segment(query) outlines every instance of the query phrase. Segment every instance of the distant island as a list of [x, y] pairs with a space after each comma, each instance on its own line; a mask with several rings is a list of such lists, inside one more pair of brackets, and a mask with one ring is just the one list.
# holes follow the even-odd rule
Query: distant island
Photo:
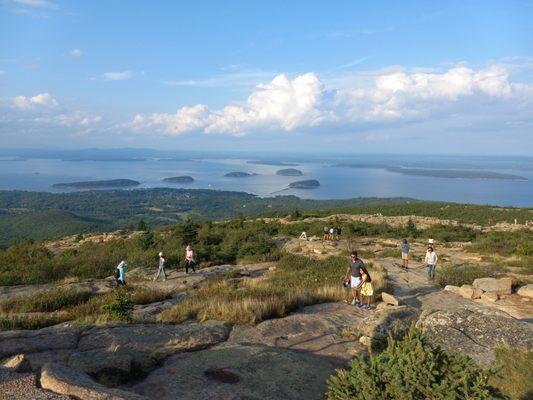
[[107, 188], [113, 188], [134, 187], [140, 185], [140, 182], [134, 180], [126, 179], [114, 179], [110, 180], [88, 181], [73, 182], [67, 183], [57, 183], [52, 186], [55, 188], [63, 188], [84, 189]]
[[165, 178], [163, 180], [164, 182], [173, 183], [191, 183], [195, 180], [190, 176], [175, 176], [177, 177], [173, 177]]
[[293, 182], [289, 184], [289, 188], [305, 189], [309, 189], [316, 188], [320, 186], [320, 184], [318, 180], [301, 180], [303, 181], [299, 181]]
[[251, 161], [247, 161], [247, 163], [252, 164], [264, 165], [277, 166], [298, 166], [298, 164], [292, 163], [283, 162], [279, 161], [271, 161], [267, 160], [263, 161], [259, 160], [253, 160]]
[[289, 169], [282, 169], [277, 171], [276, 173], [277, 175], [286, 176], [301, 176], [304, 174], [300, 170], [292, 168], [287, 168]]
[[411, 168], [391, 167], [387, 167], [386, 170], [390, 172], [398, 173], [406, 175], [431, 177], [442, 178], [452, 178], [475, 179], [486, 179], [509, 180], [529, 180], [525, 177], [516, 175], [499, 173], [491, 171], [467, 170], [457, 170], [435, 169], [419, 169]]
[[334, 167], [357, 168], [367, 168], [382, 169], [390, 172], [404, 174], [402, 175], [420, 176], [440, 178], [473, 179], [509, 180], [529, 180], [525, 177], [511, 174], [507, 174], [484, 170], [454, 169], [440, 169], [412, 168], [408, 168], [393, 166], [377, 163], [356, 163], [352, 164], [348, 163], [341, 163], [333, 165]]
[[255, 173], [251, 173], [236, 171], [238, 172], [230, 172], [225, 174], [224, 176], [226, 177], [241, 178], [250, 177], [256, 175]]

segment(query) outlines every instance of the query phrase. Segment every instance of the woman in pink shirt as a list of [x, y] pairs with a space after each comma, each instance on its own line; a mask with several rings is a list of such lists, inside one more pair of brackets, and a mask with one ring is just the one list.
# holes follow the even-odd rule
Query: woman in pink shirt
[[195, 262], [194, 253], [193, 249], [191, 245], [188, 245], [186, 248], [185, 266], [186, 274], [188, 274], [189, 267], [190, 268], [192, 268], [194, 274], [196, 272], [195, 269]]

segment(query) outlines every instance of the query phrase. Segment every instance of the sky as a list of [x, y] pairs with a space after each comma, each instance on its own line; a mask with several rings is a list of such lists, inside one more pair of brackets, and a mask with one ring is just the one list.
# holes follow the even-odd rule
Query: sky
[[533, 1], [311, 1], [118, 1], [0, 0], [0, 148], [90, 148], [147, 147], [161, 149], [192, 150], [316, 151], [366, 153], [532, 155], [533, 138]]

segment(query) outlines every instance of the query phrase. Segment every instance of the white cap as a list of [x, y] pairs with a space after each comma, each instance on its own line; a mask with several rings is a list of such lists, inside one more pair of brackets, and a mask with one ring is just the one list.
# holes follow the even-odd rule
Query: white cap
[[161, 258], [163, 256], [163, 252], [159, 252], [159, 254], [158, 254]]
[[429, 244], [433, 244], [434, 243], [434, 239], [430, 238], [428, 241]]

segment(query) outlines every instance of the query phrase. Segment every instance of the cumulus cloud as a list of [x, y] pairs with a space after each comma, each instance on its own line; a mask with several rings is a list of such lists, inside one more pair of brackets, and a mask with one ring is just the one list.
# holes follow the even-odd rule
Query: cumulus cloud
[[54, 120], [60, 125], [85, 127], [86, 128], [96, 125], [102, 121], [102, 117], [97, 115], [95, 116], [84, 113], [80, 111], [76, 111], [69, 114], [61, 114], [56, 116]]
[[67, 52], [67, 55], [71, 57], [81, 57], [83, 54], [82, 50], [76, 48]]
[[364, 73], [357, 77], [358, 85], [327, 88], [316, 73], [307, 73], [291, 79], [285, 75], [278, 75], [270, 82], [257, 85], [242, 104], [231, 104], [219, 109], [211, 109], [205, 105], [179, 108], [175, 113], [156, 113], [148, 115], [139, 114], [129, 123], [124, 126], [135, 131], [177, 135], [194, 132], [242, 135], [253, 132], [270, 131], [283, 131], [287, 132], [309, 128], [342, 126], [350, 128], [428, 118], [432, 115], [442, 113], [464, 113], [465, 103], [479, 110], [485, 105], [489, 107], [499, 107], [525, 97], [531, 103], [533, 92], [531, 85], [510, 83], [508, 70], [502, 66], [494, 65], [476, 70], [464, 65], [457, 65], [445, 71], [418, 69], [410, 71], [402, 70], [386, 70], [370, 73]]
[[123, 80], [130, 79], [133, 75], [134, 74], [130, 71], [121, 71], [117, 72], [104, 72], [103, 76], [105, 80], [113, 80], [111, 81], [119, 80]]
[[20, 96], [16, 96], [13, 100], [13, 106], [17, 108], [22, 110], [37, 107], [51, 108], [57, 106], [58, 102], [48, 93], [42, 93], [36, 95], [32, 97]]

